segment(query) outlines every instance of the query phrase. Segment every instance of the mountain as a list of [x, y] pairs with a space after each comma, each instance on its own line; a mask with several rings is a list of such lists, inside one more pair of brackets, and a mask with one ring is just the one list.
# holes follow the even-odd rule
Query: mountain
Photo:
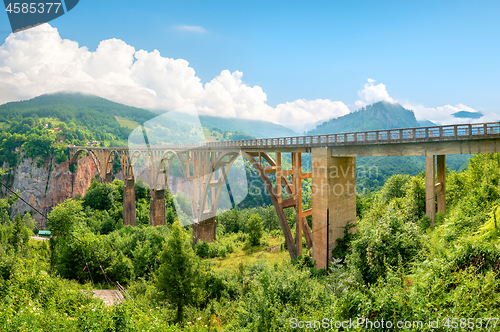
[[206, 117], [202, 120], [203, 132], [194, 129], [193, 124], [201, 124], [195, 116], [192, 120], [183, 116], [178, 118], [160, 117], [158, 113], [135, 107], [126, 106], [100, 97], [78, 93], [67, 93], [63, 92], [42, 95], [29, 100], [7, 103], [0, 106], [0, 142], [5, 132], [29, 135], [38, 126], [48, 125], [48, 129], [60, 128], [58, 141], [62, 139], [66, 144], [84, 145], [93, 141], [102, 142], [106, 145], [121, 146], [126, 145], [130, 134], [137, 126], [153, 119], [152, 125], [155, 129], [149, 138], [157, 141], [158, 144], [167, 142], [172, 143], [199, 142], [204, 137], [209, 141], [251, 139], [256, 137], [243, 131], [248, 128], [258, 133], [258, 128], [272, 132], [285, 133], [288, 129], [274, 124], [258, 121], [243, 123], [237, 119], [234, 120], [211, 117]]
[[437, 124], [428, 120], [421, 120], [423, 121], [418, 121], [419, 126], [422, 127], [426, 127], [437, 126]]
[[298, 136], [299, 134], [288, 128], [268, 121], [233, 118], [226, 118], [204, 115], [200, 115], [199, 119], [192, 115], [188, 115], [184, 113], [171, 112], [167, 112], [168, 117], [176, 121], [181, 122], [189, 123], [207, 128], [217, 128], [224, 131], [233, 132], [243, 132], [252, 136], [242, 138], [240, 139], [253, 138], [267, 138], [293, 136]]
[[451, 114], [455, 117], [458, 118], [474, 119], [478, 119], [482, 117], [484, 115], [480, 112], [461, 111]]
[[56, 117], [65, 122], [81, 120], [92, 123], [92, 119], [98, 122], [105, 119], [114, 124], [119, 125], [114, 116], [123, 117], [141, 123], [155, 117], [155, 113], [139, 108], [128, 106], [110, 101], [100, 97], [78, 93], [63, 93], [45, 94], [29, 100], [7, 103], [0, 106], [0, 121], [12, 120], [19, 116], [24, 117], [36, 115], [40, 118], [47, 117]]
[[413, 112], [404, 108], [400, 105], [381, 101], [367, 106], [349, 114], [327, 121], [307, 133], [309, 135], [339, 133], [365, 131], [371, 130], [390, 129], [400, 128], [419, 127], [418, 123]]

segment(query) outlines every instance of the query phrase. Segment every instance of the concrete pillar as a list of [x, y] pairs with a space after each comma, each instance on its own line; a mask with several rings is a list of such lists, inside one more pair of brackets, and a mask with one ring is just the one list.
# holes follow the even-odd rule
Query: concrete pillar
[[111, 183], [112, 181], [112, 175], [111, 173], [107, 173], [104, 178], [103, 181], [103, 183]]
[[[312, 161], [312, 213], [313, 227], [312, 232], [313, 258], [316, 262], [317, 268], [322, 268], [326, 267], [326, 259], [331, 260], [331, 252], [336, 245], [336, 238], [343, 238], [344, 227], [348, 222], [356, 223], [356, 157], [331, 157], [331, 148], [323, 147], [314, 147], [311, 149]], [[329, 210], [329, 219], [327, 227], [327, 210]], [[328, 245], [327, 243], [327, 228], [329, 228]]]
[[211, 243], [216, 240], [216, 221], [215, 217], [213, 217], [198, 223], [193, 223], [193, 246], [199, 241], [203, 241]]
[[438, 208], [438, 212], [445, 214], [446, 210], [446, 185], [445, 172], [446, 168], [445, 159], [445, 155], [437, 155], [437, 180], [438, 184], [436, 185], [436, 189]]
[[124, 225], [134, 225], [136, 217], [135, 193], [135, 183], [134, 178], [130, 179], [124, 179], [123, 204], [123, 221]]
[[434, 228], [435, 218], [435, 156], [431, 154], [426, 154], [425, 158], [426, 176], [425, 182], [426, 184], [426, 214], [431, 220], [431, 227]]
[[151, 189], [150, 210], [150, 225], [155, 226], [161, 225], [165, 225], [165, 189]]

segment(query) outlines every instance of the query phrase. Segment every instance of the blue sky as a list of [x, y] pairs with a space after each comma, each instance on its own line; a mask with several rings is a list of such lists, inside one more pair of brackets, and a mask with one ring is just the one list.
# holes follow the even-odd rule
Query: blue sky
[[[500, 3], [493, 1], [287, 1], [143, 1], [104, 1], [82, 0], [72, 11], [50, 23], [58, 32], [61, 38], [74, 41], [94, 52], [101, 41], [116, 38], [139, 50], [151, 51], [158, 50], [162, 57], [187, 60], [202, 84], [210, 82], [224, 71], [243, 73], [241, 80], [248, 87], [260, 87], [267, 97], [266, 104], [272, 108], [299, 100], [322, 100], [341, 101], [351, 110], [367, 102], [355, 104], [370, 78], [376, 81], [372, 85], [383, 83], [390, 98], [415, 109], [422, 106], [422, 117], [439, 111], [441, 107], [461, 105], [488, 114], [492, 112], [500, 113], [498, 99], [500, 66]], [[0, 16], [0, 43], [4, 42], [10, 31], [6, 12]]]

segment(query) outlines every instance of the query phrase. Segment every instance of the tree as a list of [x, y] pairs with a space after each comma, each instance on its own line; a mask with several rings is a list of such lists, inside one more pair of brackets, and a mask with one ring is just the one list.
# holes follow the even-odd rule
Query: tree
[[84, 216], [82, 212], [82, 206], [81, 201], [78, 201], [70, 199], [66, 199], [65, 201], [57, 206], [52, 210], [48, 216], [48, 227], [51, 232], [51, 235], [59, 240], [61, 239], [65, 239], [71, 235], [67, 235], [72, 232], [77, 224], [83, 221]]
[[396, 197], [404, 197], [406, 193], [407, 188], [410, 183], [410, 178], [408, 175], [396, 174], [388, 179], [382, 188], [380, 192], [381, 198], [387, 202]]
[[257, 214], [254, 214], [249, 218], [246, 229], [249, 236], [249, 241], [251, 245], [259, 245], [263, 234], [263, 226], [261, 217]]
[[119, 201], [119, 191], [118, 186], [112, 183], [111, 184], [101, 183], [93, 183], [87, 192], [83, 200], [83, 206], [88, 206], [94, 209], [103, 210], [107, 210], [111, 209], [115, 202]]
[[28, 243], [30, 234], [29, 233], [28, 229], [24, 226], [21, 216], [18, 214], [16, 214], [12, 233], [11, 234], [9, 241], [10, 243], [13, 247], [16, 252], [19, 248]]
[[[66, 278], [76, 278], [79, 269], [82, 263], [82, 249], [81, 244], [74, 239], [72, 235], [82, 224], [84, 219], [81, 202], [70, 199], [66, 199], [65, 201], [54, 208], [48, 216], [48, 227], [51, 232], [50, 246], [51, 250], [51, 271], [54, 266], [60, 275]], [[78, 269], [74, 268], [78, 265]]]
[[201, 300], [203, 288], [204, 273], [201, 268], [201, 262], [194, 252], [186, 231], [182, 229], [180, 222], [177, 220], [173, 223], [171, 233], [160, 256], [160, 265], [158, 277], [157, 288], [169, 301], [177, 307], [176, 321], [181, 322], [183, 318], [183, 313], [185, 305], [196, 304]]

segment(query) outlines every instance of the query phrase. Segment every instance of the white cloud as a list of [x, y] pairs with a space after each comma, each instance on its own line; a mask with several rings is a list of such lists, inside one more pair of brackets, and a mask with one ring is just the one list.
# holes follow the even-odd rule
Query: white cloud
[[215, 78], [211, 81], [205, 84], [204, 90], [196, 104], [201, 113], [217, 116], [228, 117], [235, 117], [251, 119], [264, 119], [275, 122], [276, 118], [275, 110], [266, 104], [267, 96], [260, 86], [251, 87], [243, 83], [242, 78], [243, 73], [236, 71], [231, 73], [227, 70], [223, 70], [220, 75]]
[[199, 33], [205, 33], [206, 31], [207, 30], [200, 26], [193, 26], [183, 25], [179, 25], [181, 26], [176, 26], [176, 29], [181, 31], [185, 31]]
[[[61, 91], [72, 91], [93, 94], [120, 103], [148, 109], [171, 110], [194, 104], [200, 113], [216, 116], [266, 120], [286, 126], [300, 132], [314, 128], [318, 123], [347, 114], [350, 110], [343, 102], [326, 99], [309, 100], [301, 99], [280, 104], [273, 108], [267, 104], [267, 96], [260, 86], [249, 86], [243, 80], [243, 73], [239, 71], [231, 72], [225, 69], [216, 77], [204, 85], [188, 62], [182, 59], [175, 59], [164, 57], [156, 50], [150, 52], [138, 50], [121, 40], [111, 39], [102, 41], [93, 53], [85, 47], [81, 47], [74, 41], [62, 39], [56, 29], [47, 24], [11, 35], [0, 48], [0, 105], [7, 102], [29, 99], [45, 93], [51, 93]], [[475, 111], [463, 104], [431, 108], [420, 105], [405, 104], [406, 108], [414, 110], [418, 119], [426, 119], [441, 123], [464, 122], [465, 119], [454, 118], [451, 114], [461, 110]], [[361, 99], [354, 103], [358, 108], [379, 101], [398, 102], [389, 96], [384, 83], [375, 84], [375, 80], [369, 78], [363, 89], [357, 93]], [[490, 115], [475, 121], [498, 120], [497, 114]]]
[[[348, 108], [341, 102], [326, 100], [299, 100], [279, 105], [275, 108], [266, 104], [267, 96], [260, 86], [248, 86], [242, 79], [243, 73], [236, 71], [232, 73], [226, 69], [204, 86], [186, 60], [163, 57], [156, 49], [152, 52], [138, 50], [121, 40], [111, 39], [102, 41], [93, 53], [85, 47], [80, 47], [76, 42], [62, 39], [57, 30], [48, 24], [44, 25], [15, 34], [11, 34], [0, 48], [0, 103], [32, 98], [42, 94], [60, 91], [76, 91], [95, 95], [128, 105], [150, 109], [171, 110], [194, 104], [202, 114], [230, 117], [267, 120], [287, 126], [299, 131], [312, 128], [315, 124], [346, 113]], [[182, 29], [200, 32], [199, 26]]]
[[417, 120], [428, 120], [438, 124], [449, 125], [447, 124], [476, 123], [498, 121], [499, 117], [496, 113], [488, 113], [477, 119], [467, 118], [458, 118], [452, 115], [461, 111], [474, 112], [478, 112], [474, 109], [462, 104], [454, 105], [456, 106], [448, 105], [437, 107], [426, 107], [422, 105], [414, 105], [407, 103], [401, 106], [414, 111]]
[[280, 123], [300, 133], [304, 130], [310, 130], [315, 128], [315, 126], [327, 120], [348, 114], [350, 109], [341, 101], [333, 101], [326, 99], [309, 100], [301, 99], [295, 101], [277, 105], [278, 115], [281, 119]]
[[358, 109], [367, 105], [375, 103], [380, 101], [384, 101], [392, 103], [397, 103], [397, 101], [390, 97], [386, 89], [386, 86], [382, 83], [374, 84], [376, 81], [368, 77], [367, 83], [364, 84], [364, 88], [358, 92], [358, 96], [362, 99], [355, 102], [355, 105]]
[[[428, 120], [438, 124], [452, 124], [489, 122], [498, 121], [499, 117], [497, 114], [493, 113], [486, 114], [478, 119], [466, 118], [457, 118], [452, 114], [462, 111], [473, 112], [477, 112], [476, 110], [466, 105], [460, 104], [454, 106], [450, 105], [446, 105], [437, 107], [428, 107], [418, 104], [416, 105], [408, 102], [402, 105], [404, 108], [414, 111], [417, 121]], [[356, 109], [381, 101], [384, 101], [392, 103], [398, 103], [398, 101], [390, 97], [384, 84], [380, 83], [375, 85], [375, 80], [369, 78], [365, 84], [363, 89], [358, 92], [358, 96], [362, 99], [355, 102]]]

